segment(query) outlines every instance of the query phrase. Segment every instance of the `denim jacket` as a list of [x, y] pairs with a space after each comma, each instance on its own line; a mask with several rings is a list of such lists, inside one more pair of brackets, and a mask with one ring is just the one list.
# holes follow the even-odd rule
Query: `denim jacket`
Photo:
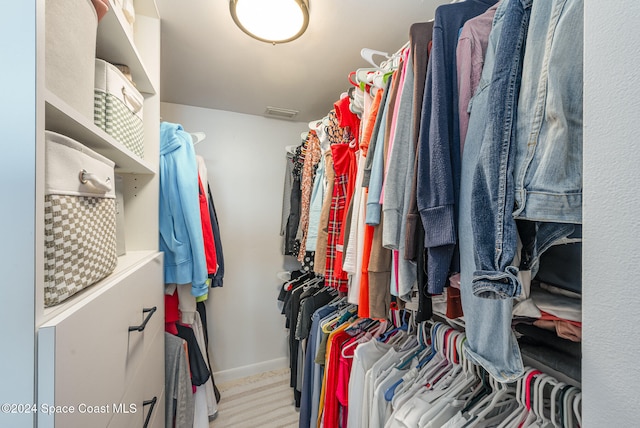
[[[474, 274], [474, 293], [480, 296], [495, 298], [511, 298], [520, 295], [521, 285], [517, 276], [519, 266], [512, 265], [516, 249], [516, 218], [535, 221], [535, 235], [528, 237], [527, 267], [535, 274], [540, 255], [552, 245], [574, 241], [575, 224], [581, 223], [582, 157], [582, 0], [555, 0], [533, 3], [526, 43], [526, 52], [522, 61], [521, 89], [509, 85], [512, 95], [519, 95], [517, 108], [509, 101], [506, 115], [500, 116], [492, 110], [493, 123], [489, 122], [490, 133], [485, 132], [480, 162], [474, 178], [474, 200], [472, 206], [477, 268]], [[490, 102], [489, 107], [495, 109], [503, 101], [498, 99], [499, 103]], [[495, 77], [492, 86], [496, 89]]]
[[582, 223], [582, 127], [583, 105], [583, 0], [554, 0], [541, 2], [533, 8], [523, 69], [522, 86], [519, 99], [515, 167], [515, 217], [543, 222]]
[[461, 293], [467, 339], [466, 353], [471, 360], [482, 366], [495, 378], [501, 381], [511, 381], [521, 376], [524, 370], [519, 347], [511, 328], [512, 314], [512, 299], [488, 299], [477, 296], [473, 291], [472, 280], [475, 269], [475, 245], [472, 227], [471, 204], [473, 196], [473, 181], [474, 173], [479, 157], [483, 133], [487, 122], [490, 118], [488, 111], [489, 93], [491, 89], [495, 57], [503, 26], [506, 9], [510, 2], [520, 0], [503, 0], [496, 11], [493, 22], [480, 83], [469, 105], [470, 117], [466, 142], [462, 158], [462, 168], [460, 194], [459, 229], [460, 233], [460, 271]]
[[476, 268], [473, 281], [474, 294], [489, 298], [511, 298], [520, 295], [521, 285], [517, 277], [518, 267], [512, 265], [517, 250], [517, 226], [512, 214], [514, 205], [514, 180], [515, 148], [518, 99], [521, 84], [522, 66], [525, 49], [528, 44], [527, 35], [533, 0], [512, 0], [507, 7], [498, 48], [496, 52], [488, 103], [489, 117], [485, 127], [478, 161], [473, 178], [473, 194], [471, 206], [473, 233], [476, 250]]

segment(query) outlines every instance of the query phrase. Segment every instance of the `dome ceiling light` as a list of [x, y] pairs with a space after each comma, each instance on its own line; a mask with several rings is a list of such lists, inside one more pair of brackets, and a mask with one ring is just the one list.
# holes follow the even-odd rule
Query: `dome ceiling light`
[[232, 18], [238, 27], [247, 34], [256, 39], [264, 42], [276, 44], [289, 42], [301, 36], [307, 28], [309, 21], [309, 0], [230, 0], [229, 6]]

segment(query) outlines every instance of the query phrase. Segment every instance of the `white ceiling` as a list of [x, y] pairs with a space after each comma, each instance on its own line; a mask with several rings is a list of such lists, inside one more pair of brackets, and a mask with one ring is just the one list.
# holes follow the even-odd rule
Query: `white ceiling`
[[[410, 24], [417, 22], [424, 22], [432, 18], [436, 7], [448, 0], [310, 0], [310, 22], [306, 33], [293, 42], [277, 45], [268, 44], [253, 39], [236, 27], [231, 18], [227, 0], [156, 0], [162, 20], [161, 101], [263, 116], [267, 106], [298, 110], [299, 114], [292, 120], [306, 122], [323, 117], [349, 86], [348, 73], [369, 64], [359, 54], [363, 47], [393, 53], [408, 41]], [[377, 62], [384, 58], [376, 57]]]

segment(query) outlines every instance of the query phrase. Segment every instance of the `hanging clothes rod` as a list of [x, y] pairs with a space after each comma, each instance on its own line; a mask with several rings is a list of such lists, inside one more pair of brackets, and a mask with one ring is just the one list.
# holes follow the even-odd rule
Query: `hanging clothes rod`
[[[400, 56], [403, 50], [407, 49], [410, 45], [410, 41], [407, 41], [403, 46], [398, 49], [395, 53], [391, 55], [386, 52], [372, 49], [368, 48], [363, 48], [361, 51], [361, 57], [373, 66], [377, 68], [381, 68], [386, 61], [391, 60]], [[373, 55], [384, 56], [386, 59], [378, 65], [373, 59]], [[450, 4], [456, 3], [465, 0], [451, 0]], [[434, 18], [427, 21], [430, 22], [434, 21]]]
[[[380, 69], [385, 68], [389, 61], [391, 61], [399, 57], [404, 49], [405, 49], [410, 45], [408, 40], [397, 52], [391, 55], [386, 52], [372, 49], [368, 48], [362, 48], [361, 53], [362, 58], [374, 67]], [[375, 62], [373, 58], [376, 54], [378, 56], [382, 56], [386, 59], [379, 64]]]

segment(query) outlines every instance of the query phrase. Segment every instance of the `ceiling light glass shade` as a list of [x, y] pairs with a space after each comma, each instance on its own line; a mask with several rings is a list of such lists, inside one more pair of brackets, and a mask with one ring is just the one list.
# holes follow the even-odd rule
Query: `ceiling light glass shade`
[[308, 8], [308, 0], [230, 0], [230, 10], [233, 20], [240, 29], [252, 37], [265, 42], [274, 43], [283, 43], [291, 41], [301, 36], [307, 28], [309, 19]]

